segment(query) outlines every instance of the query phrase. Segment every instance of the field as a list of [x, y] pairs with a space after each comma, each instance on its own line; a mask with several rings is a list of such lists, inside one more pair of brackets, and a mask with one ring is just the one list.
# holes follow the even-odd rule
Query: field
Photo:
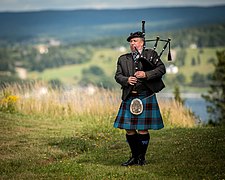
[[44, 84], [39, 83], [25, 86], [17, 85], [14, 86], [10, 85], [4, 91], [0, 93], [0, 132], [0, 142], [1, 146], [0, 151], [0, 179], [97, 179], [141, 179], [175, 179], [225, 179], [225, 168], [224, 164], [225, 156], [225, 127], [206, 127], [200, 124], [196, 124], [195, 120], [190, 111], [173, 101], [169, 102], [160, 102], [161, 109], [165, 124], [165, 129], [158, 131], [150, 131], [151, 139], [147, 154], [147, 165], [143, 166], [121, 167], [120, 164], [129, 158], [130, 154], [128, 146], [125, 140], [125, 135], [124, 131], [113, 128], [113, 123], [119, 104], [119, 95], [115, 92], [98, 89], [95, 92], [95, 96], [83, 90], [82, 96], [74, 90], [70, 92], [57, 91], [52, 89], [38, 93], [37, 89], [43, 88]]
[[41, 79], [45, 80], [58, 79], [65, 83], [69, 83], [76, 84], [81, 78], [82, 74], [82, 70], [91, 66], [98, 66], [102, 68], [106, 75], [111, 76], [113, 77], [113, 75], [115, 71], [117, 58], [122, 54], [118, 50], [110, 49], [96, 49], [94, 54], [92, 58], [89, 62], [77, 65], [74, 65], [64, 66], [60, 68], [49, 69], [44, 71], [40, 73], [34, 72], [29, 73], [29, 77], [33, 79]]
[[[107, 49], [101, 48], [103, 49], [95, 49], [94, 54], [92, 58], [89, 62], [83, 64], [77, 65], [64, 66], [60, 68], [50, 69], [44, 71], [40, 73], [36, 72], [30, 72], [29, 77], [33, 79], [41, 79], [45, 80], [58, 79], [67, 84], [67, 83], [72, 84], [76, 84], [81, 78], [82, 74], [82, 70], [89, 67], [94, 65], [99, 67], [103, 69], [106, 75], [113, 78], [114, 77], [114, 73], [116, 69], [116, 62], [119, 56], [124, 53], [116, 49]], [[210, 59], [217, 59], [216, 55], [216, 51], [224, 49], [224, 47], [219, 47], [215, 48], [202, 48], [200, 54], [198, 49], [186, 49], [187, 53], [185, 60], [185, 65], [179, 69], [179, 73], [184, 74], [188, 83], [190, 83], [192, 75], [196, 72], [206, 75], [213, 72], [214, 68], [213, 64], [207, 61]], [[198, 53], [201, 60], [201, 64], [198, 64], [194, 66], [191, 65], [192, 58], [195, 58], [197, 61]], [[164, 61], [167, 65], [171, 64], [166, 60], [165, 56], [161, 59], [165, 59]], [[177, 75], [173, 75], [167, 74], [168, 79]], [[175, 61], [179, 61], [179, 60], [174, 57]], [[173, 63], [175, 62], [170, 62]]]
[[225, 169], [224, 165], [225, 155], [225, 140], [224, 136], [225, 128], [168, 128], [158, 131], [150, 131], [151, 139], [147, 154], [147, 165], [143, 166], [122, 167], [119, 165], [129, 157], [129, 148], [125, 141], [125, 137], [124, 132], [112, 128], [113, 118], [97, 119], [85, 117], [75, 117], [67, 120], [31, 116], [15, 115], [0, 113], [1, 132], [0, 139], [1, 144], [0, 167], [0, 178], [5, 179], [97, 179], [141, 179], [180, 179], [225, 179]]

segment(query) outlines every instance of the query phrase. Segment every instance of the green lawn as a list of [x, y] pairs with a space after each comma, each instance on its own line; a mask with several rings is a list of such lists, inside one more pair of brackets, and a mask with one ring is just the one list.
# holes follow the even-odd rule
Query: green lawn
[[144, 166], [121, 167], [120, 164], [129, 157], [129, 148], [125, 141], [124, 132], [112, 127], [114, 117], [81, 116], [73, 117], [66, 119], [2, 113], [0, 111], [0, 142], [1, 146], [0, 151], [0, 179], [97, 179], [198, 179], [225, 179], [225, 127], [202, 127], [187, 129], [189, 128], [168, 128], [158, 131], [150, 131], [151, 135], [151, 141], [148, 149], [147, 156], [148, 163]]

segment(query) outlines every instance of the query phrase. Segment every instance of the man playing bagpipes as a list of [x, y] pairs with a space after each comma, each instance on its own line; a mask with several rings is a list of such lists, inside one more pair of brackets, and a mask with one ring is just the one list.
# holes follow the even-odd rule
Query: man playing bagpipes
[[[126, 129], [126, 138], [128, 143], [131, 150], [131, 156], [128, 161], [122, 163], [122, 166], [139, 165], [144, 165], [146, 162], [145, 157], [148, 146], [150, 139], [149, 129], [158, 130], [164, 128], [163, 120], [160, 111], [155, 93], [156, 93], [163, 89], [165, 86], [162, 80], [162, 77], [166, 72], [165, 66], [161, 60], [157, 53], [154, 49], [145, 49], [145, 36], [142, 23], [142, 32], [137, 32], [131, 33], [127, 39], [130, 45], [131, 52], [120, 56], [117, 62], [117, 67], [115, 77], [116, 82], [120, 84], [122, 89], [122, 101], [116, 118], [114, 124], [114, 128]], [[158, 43], [159, 38], [157, 38]]]

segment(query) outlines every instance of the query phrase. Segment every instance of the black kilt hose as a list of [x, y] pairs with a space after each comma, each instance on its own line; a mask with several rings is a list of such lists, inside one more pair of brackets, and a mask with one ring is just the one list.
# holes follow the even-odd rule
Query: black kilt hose
[[[146, 130], [150, 129], [157, 130], [162, 129], [164, 126], [162, 118], [157, 100], [155, 94], [149, 95], [148, 93], [144, 92], [141, 94], [135, 95], [131, 95], [130, 97], [125, 100], [123, 100], [121, 104], [116, 118], [114, 123], [114, 127], [117, 128], [129, 130]], [[138, 98], [142, 100], [143, 106], [143, 112], [139, 115], [133, 115], [130, 111], [130, 106], [131, 102], [134, 98]]]

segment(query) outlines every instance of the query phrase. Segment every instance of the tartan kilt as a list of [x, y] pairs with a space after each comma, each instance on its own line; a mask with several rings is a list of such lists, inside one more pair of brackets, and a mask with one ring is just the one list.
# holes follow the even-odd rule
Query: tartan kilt
[[[155, 94], [149, 96], [147, 93], [143, 94], [135, 95], [137, 96], [132, 95], [126, 100], [122, 101], [117, 115], [114, 123], [114, 127], [117, 128], [131, 130], [146, 130], [150, 129], [157, 130], [162, 129], [164, 126], [162, 118], [158, 104], [157, 99]], [[134, 98], [138, 98], [142, 100], [143, 106], [143, 112], [139, 115], [133, 115], [130, 111], [130, 106], [131, 102]]]

